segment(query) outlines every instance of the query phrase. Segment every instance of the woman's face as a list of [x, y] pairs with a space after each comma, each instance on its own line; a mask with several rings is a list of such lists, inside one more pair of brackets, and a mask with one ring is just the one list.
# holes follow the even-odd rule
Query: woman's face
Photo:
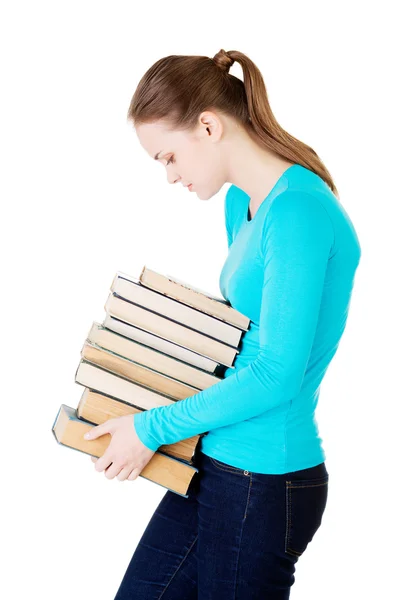
[[166, 122], [161, 120], [151, 123], [136, 125], [135, 130], [141, 145], [147, 152], [151, 158], [158, 157], [157, 161], [165, 166], [169, 183], [179, 183], [185, 186], [192, 184], [191, 191], [195, 192], [199, 198], [205, 200], [210, 198], [218, 192], [226, 181], [221, 149], [223, 145], [221, 141], [223, 125], [221, 120], [214, 112], [206, 111], [200, 115], [198, 123], [194, 131], [168, 131]]

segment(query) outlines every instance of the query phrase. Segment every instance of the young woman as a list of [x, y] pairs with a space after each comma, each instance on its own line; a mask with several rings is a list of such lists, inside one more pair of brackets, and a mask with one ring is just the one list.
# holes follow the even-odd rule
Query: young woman
[[[199, 470], [192, 481], [187, 499], [168, 490], [154, 513], [134, 553], [118, 591], [115, 600], [223, 600], [288, 600], [297, 562], [321, 524], [327, 500], [328, 480], [324, 451], [315, 416], [321, 381], [336, 351], [346, 323], [355, 274], [362, 251], [351, 220], [340, 203], [332, 177], [314, 150], [282, 129], [272, 114], [261, 72], [243, 52], [221, 50], [213, 57], [172, 55], [158, 61], [142, 76], [127, 113], [146, 152], [166, 167], [168, 181], [186, 186], [204, 201], [213, 197], [227, 181], [231, 184], [225, 196], [226, 229], [229, 252], [220, 277], [220, 290], [233, 307], [251, 318], [250, 327], [243, 335], [233, 369], [228, 369], [220, 382], [176, 403], [135, 414], [133, 424], [131, 416], [112, 419], [92, 430], [92, 439], [109, 432], [113, 436], [105, 454], [93, 462], [108, 478], [135, 480], [159, 446], [202, 434], [193, 459]], [[228, 72], [235, 60], [243, 67], [243, 81]]]

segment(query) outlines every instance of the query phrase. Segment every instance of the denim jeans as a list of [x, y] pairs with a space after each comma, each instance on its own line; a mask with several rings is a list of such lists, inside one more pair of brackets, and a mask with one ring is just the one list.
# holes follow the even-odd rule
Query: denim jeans
[[192, 479], [187, 498], [167, 490], [151, 518], [133, 554], [114, 600], [287, 600], [294, 582], [295, 565], [320, 526], [327, 500], [329, 476], [324, 462], [313, 467], [285, 474], [264, 474], [240, 469], [203, 454], [198, 444], [194, 457], [194, 464], [199, 470]]

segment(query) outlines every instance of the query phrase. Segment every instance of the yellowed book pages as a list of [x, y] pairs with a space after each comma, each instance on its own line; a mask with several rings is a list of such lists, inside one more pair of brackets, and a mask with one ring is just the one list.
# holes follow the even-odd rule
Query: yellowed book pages
[[[141, 347], [145, 346], [152, 350], [162, 353], [168, 358], [184, 363], [197, 369], [201, 369], [207, 372], [211, 375], [216, 375], [220, 368], [218, 362], [173, 342], [134, 325], [121, 320], [106, 312], [106, 314], [102, 322], [102, 326], [108, 330], [136, 343], [138, 343]], [[189, 380], [188, 383], [192, 383], [197, 387], [196, 383]], [[182, 377], [177, 378], [184, 380]]]
[[207, 293], [170, 275], [163, 275], [145, 266], [144, 266], [138, 280], [144, 285], [169, 297], [177, 300], [213, 316], [217, 317], [245, 331], [249, 328], [250, 318], [235, 309], [223, 298], [218, 298]]
[[81, 359], [79, 363], [75, 376], [76, 383], [123, 401], [142, 409], [150, 409], [157, 406], [164, 406], [174, 404], [176, 400], [147, 388], [94, 364]]
[[[111, 434], [106, 434], [94, 440], [85, 440], [83, 437], [86, 432], [92, 429], [93, 425], [80, 420], [76, 415], [76, 410], [62, 403], [60, 407], [52, 428], [55, 437], [58, 442], [81, 452], [97, 457], [103, 456], [111, 440]], [[193, 477], [198, 471], [196, 467], [156, 451], [152, 458], [142, 470], [139, 476], [149, 480], [181, 495], [187, 497], [188, 488]]]
[[109, 314], [127, 323], [130, 323], [149, 332], [154, 334], [216, 361], [228, 367], [232, 366], [238, 352], [237, 348], [228, 345], [189, 328], [120, 298], [112, 293], [110, 293], [104, 307], [105, 311]]
[[174, 321], [218, 340], [229, 345], [238, 347], [243, 331], [239, 328], [216, 317], [194, 308], [149, 288], [141, 284], [138, 279], [123, 273], [117, 272], [110, 289], [119, 296], [150, 311], [154, 312]]
[[158, 372], [165, 375], [178, 380], [194, 388], [201, 390], [206, 388], [221, 380], [221, 378], [200, 368], [187, 363], [180, 359], [168, 355], [162, 351], [149, 347], [143, 343], [128, 338], [118, 332], [112, 331], [98, 322], [94, 321], [87, 336], [87, 342], [105, 349]]
[[[138, 413], [143, 411], [130, 405], [89, 389], [85, 388], [78, 405], [77, 410], [77, 416], [97, 425], [105, 422], [110, 419], [132, 414]], [[163, 445], [158, 450], [182, 460], [191, 461], [200, 436], [197, 435], [173, 444]]]
[[199, 390], [195, 388], [171, 378], [108, 351], [86, 342], [81, 351], [81, 357], [91, 363], [101, 366], [106, 369], [127, 378], [132, 381], [156, 391], [167, 395], [175, 399], [184, 399], [197, 393]]

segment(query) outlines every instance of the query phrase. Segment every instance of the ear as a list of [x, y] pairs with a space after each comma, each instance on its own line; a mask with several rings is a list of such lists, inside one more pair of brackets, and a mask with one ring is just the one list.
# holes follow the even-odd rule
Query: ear
[[206, 135], [213, 138], [213, 141], [217, 141], [221, 138], [224, 128], [224, 124], [221, 115], [216, 111], [203, 111], [199, 118], [199, 123], [201, 131]]

